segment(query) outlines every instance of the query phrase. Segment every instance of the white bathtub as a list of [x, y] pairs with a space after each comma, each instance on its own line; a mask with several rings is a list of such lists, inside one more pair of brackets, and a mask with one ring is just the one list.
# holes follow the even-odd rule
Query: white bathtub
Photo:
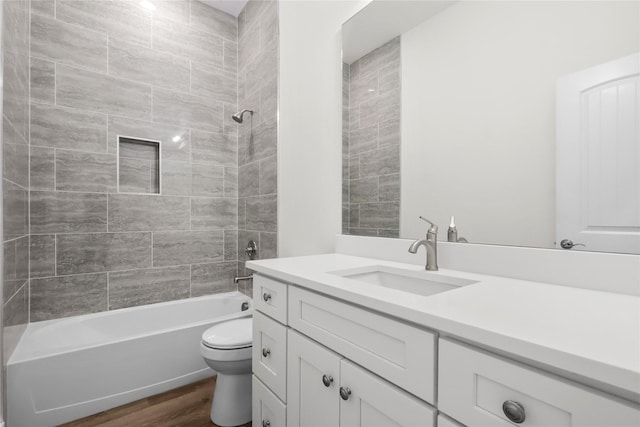
[[8, 427], [26, 427], [53, 426], [175, 388], [213, 375], [199, 354], [199, 343], [203, 332], [213, 324], [232, 318], [249, 316], [252, 310], [241, 312], [241, 303], [251, 301], [247, 296], [237, 292], [216, 295], [131, 308], [29, 324], [7, 366], [7, 405]]

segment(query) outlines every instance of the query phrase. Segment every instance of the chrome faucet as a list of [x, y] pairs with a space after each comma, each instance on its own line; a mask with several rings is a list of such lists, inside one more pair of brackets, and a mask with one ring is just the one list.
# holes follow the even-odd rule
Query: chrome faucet
[[426, 235], [426, 240], [415, 240], [410, 246], [408, 250], [410, 253], [415, 254], [421, 245], [425, 247], [427, 253], [425, 269], [431, 271], [438, 271], [437, 258], [437, 237], [438, 227], [434, 223], [421, 216], [419, 218], [429, 223], [430, 227]]

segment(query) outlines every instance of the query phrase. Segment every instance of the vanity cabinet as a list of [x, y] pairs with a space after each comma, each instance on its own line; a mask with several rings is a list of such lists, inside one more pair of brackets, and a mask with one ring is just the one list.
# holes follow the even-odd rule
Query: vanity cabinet
[[316, 427], [359, 426], [435, 426], [435, 411], [429, 405], [314, 341], [290, 329], [288, 333], [288, 361], [287, 387], [289, 397], [288, 406], [287, 427], [312, 426]]
[[640, 411], [632, 406], [596, 390], [585, 387], [553, 375], [449, 339], [439, 339], [439, 374], [438, 409], [468, 426], [511, 426], [518, 424], [543, 427], [548, 426], [560, 427], [579, 426], [640, 426]]
[[441, 336], [437, 332], [334, 298], [256, 274], [254, 280], [253, 395], [253, 425], [267, 427], [318, 427], [394, 425], [403, 426], [439, 427], [514, 426], [544, 427], [611, 426], [640, 426], [640, 409], [637, 404], [630, 403], [601, 391], [587, 387], [505, 357]]

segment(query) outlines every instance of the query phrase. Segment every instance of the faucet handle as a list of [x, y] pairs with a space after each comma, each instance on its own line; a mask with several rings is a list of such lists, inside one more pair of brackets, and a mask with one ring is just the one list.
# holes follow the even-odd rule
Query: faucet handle
[[419, 220], [420, 219], [430, 224], [431, 228], [430, 227], [429, 232], [437, 233], [438, 232], [438, 228], [434, 223], [427, 219], [422, 216], [419, 216]]

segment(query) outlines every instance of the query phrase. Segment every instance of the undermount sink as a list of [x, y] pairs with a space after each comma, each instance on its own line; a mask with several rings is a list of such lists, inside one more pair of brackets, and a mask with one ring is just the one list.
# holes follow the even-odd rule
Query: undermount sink
[[444, 275], [426, 271], [420, 271], [404, 270], [396, 268], [383, 266], [370, 266], [366, 267], [331, 272], [331, 274], [354, 280], [418, 295], [427, 296], [455, 289], [459, 287], [477, 283], [477, 281]]

